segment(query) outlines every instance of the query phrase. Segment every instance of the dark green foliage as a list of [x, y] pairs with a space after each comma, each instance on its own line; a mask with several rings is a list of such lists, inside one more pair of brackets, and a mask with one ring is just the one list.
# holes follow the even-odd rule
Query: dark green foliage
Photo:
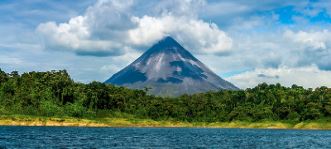
[[98, 82], [92, 82], [88, 84], [77, 83], [72, 80], [66, 71], [34, 72], [25, 73], [21, 75], [15, 71], [9, 74], [0, 70], [0, 114], [18, 114], [46, 116], [94, 117], [99, 117], [112, 116], [119, 113], [132, 115], [138, 118], [149, 118], [157, 120], [170, 120], [206, 122], [231, 121], [237, 120], [248, 121], [273, 120], [286, 120], [295, 121], [312, 120], [331, 117], [331, 89], [326, 87], [321, 87], [314, 90], [308, 89], [295, 85], [291, 87], [284, 87], [279, 84], [271, 85], [264, 83], [250, 89], [234, 91], [221, 90], [217, 92], [210, 92], [191, 95], [184, 95], [175, 98], [157, 97], [146, 94], [146, 90], [132, 90]]

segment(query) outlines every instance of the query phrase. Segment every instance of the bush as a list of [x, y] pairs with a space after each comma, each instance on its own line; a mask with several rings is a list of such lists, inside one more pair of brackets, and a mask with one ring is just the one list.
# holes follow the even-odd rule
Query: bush
[[301, 118], [300, 114], [299, 114], [296, 112], [292, 112], [288, 114], [287, 119], [293, 121], [299, 121]]
[[41, 102], [39, 107], [40, 113], [41, 115], [46, 116], [62, 116], [63, 112], [63, 109], [55, 103], [53, 102], [55, 101], [44, 100], [42, 101]]
[[76, 102], [74, 103], [69, 103], [65, 105], [65, 110], [67, 115], [73, 117], [82, 117], [86, 111], [86, 107], [85, 109], [80, 102]]

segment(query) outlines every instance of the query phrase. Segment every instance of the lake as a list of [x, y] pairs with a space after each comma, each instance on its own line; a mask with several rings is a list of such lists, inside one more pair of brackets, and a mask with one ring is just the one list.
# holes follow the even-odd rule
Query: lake
[[70, 127], [27, 127], [5, 126], [0, 126], [0, 148], [72, 148], [76, 147], [81, 148], [278, 148], [331, 148], [331, 131], [307, 130], [276, 130], [254, 129], [231, 129], [197, 128], [92, 128]]

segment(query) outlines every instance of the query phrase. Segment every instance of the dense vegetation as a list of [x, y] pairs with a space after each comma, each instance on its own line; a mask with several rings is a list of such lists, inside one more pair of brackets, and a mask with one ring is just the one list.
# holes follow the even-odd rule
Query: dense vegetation
[[308, 89], [295, 85], [291, 87], [285, 87], [278, 84], [274, 85], [270, 85], [263, 83], [251, 89], [236, 91], [225, 91], [211, 92], [192, 95], [185, 95], [175, 98], [157, 97], [146, 94], [146, 90], [132, 90], [111, 85], [107, 85], [99, 82], [92, 82], [88, 84], [77, 83], [72, 80], [66, 71], [34, 72], [24, 73], [21, 75], [14, 71], [8, 74], [0, 70], [0, 115], [20, 114], [42, 116], [59, 116], [82, 117], [91, 118], [113, 116], [133, 115], [138, 118], [150, 118], [156, 120], [173, 120], [193, 122], [211, 122], [241, 120], [246, 121], [273, 120], [280, 120], [299, 121], [328, 118], [331, 118], [331, 89], [326, 87], [322, 87], [314, 89]]

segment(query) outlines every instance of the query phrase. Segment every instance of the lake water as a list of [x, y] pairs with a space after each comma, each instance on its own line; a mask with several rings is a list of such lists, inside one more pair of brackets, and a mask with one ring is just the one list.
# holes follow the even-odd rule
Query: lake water
[[0, 126], [0, 148], [86, 148], [269, 148], [331, 148], [331, 131], [303, 130], [275, 130], [253, 129], [226, 129], [192, 128], [89, 128], [67, 127], [15, 127], [11, 126], [7, 127]]

